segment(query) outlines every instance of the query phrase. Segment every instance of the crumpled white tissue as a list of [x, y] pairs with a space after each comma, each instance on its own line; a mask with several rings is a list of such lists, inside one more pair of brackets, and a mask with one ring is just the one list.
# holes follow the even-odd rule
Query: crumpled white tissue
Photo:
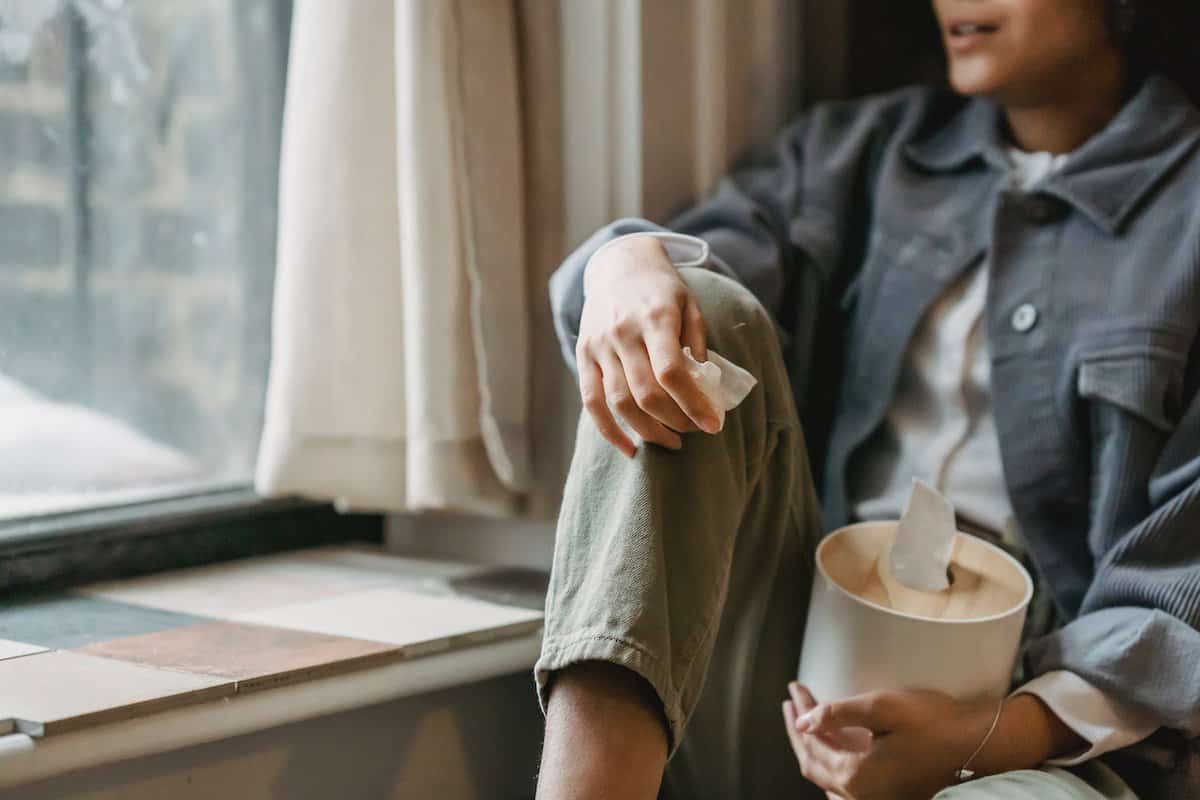
[[726, 413], [735, 408], [742, 402], [757, 383], [756, 379], [746, 370], [730, 361], [711, 349], [707, 353], [708, 360], [702, 363], [695, 359], [690, 347], [684, 347], [683, 352], [687, 360], [687, 368], [689, 373], [696, 381], [702, 392], [716, 411], [719, 423], [718, 430], [723, 429]]
[[910, 588], [927, 592], [943, 591], [949, 587], [947, 571], [951, 558], [957, 528], [955, 511], [951, 503], [935, 489], [922, 481], [914, 479], [912, 492], [905, 511], [898, 525], [890, 556], [891, 571], [896, 579]]

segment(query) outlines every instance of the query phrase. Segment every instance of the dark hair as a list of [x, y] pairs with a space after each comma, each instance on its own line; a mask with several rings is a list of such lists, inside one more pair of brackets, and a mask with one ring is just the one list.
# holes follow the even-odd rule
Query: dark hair
[[1152, 73], [1162, 73], [1181, 85], [1196, 104], [1200, 106], [1200, 49], [1197, 45], [1200, 40], [1200, 0], [1109, 0], [1110, 24], [1124, 51], [1134, 76], [1139, 78]]

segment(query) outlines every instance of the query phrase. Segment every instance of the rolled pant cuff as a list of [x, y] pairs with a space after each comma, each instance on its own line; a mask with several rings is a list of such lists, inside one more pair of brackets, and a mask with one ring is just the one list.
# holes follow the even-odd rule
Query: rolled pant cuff
[[649, 683], [657, 695], [669, 727], [668, 757], [673, 756], [680, 739], [685, 717], [682, 711], [680, 693], [673, 685], [667, 672], [658, 659], [635, 643], [618, 635], [601, 632], [584, 632], [562, 637], [548, 637], [543, 640], [541, 654], [534, 667], [534, 672], [540, 706], [544, 715], [547, 707], [550, 674], [576, 663], [588, 661], [603, 661], [627, 668], [640, 676]]

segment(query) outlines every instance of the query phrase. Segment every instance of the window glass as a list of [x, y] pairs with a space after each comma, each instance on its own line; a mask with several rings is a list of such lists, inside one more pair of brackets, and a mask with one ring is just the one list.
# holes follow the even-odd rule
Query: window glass
[[259, 434], [266, 377], [275, 232], [277, 169], [290, 4], [279, 0], [5, 0], [0, 3], [0, 520], [249, 483]]

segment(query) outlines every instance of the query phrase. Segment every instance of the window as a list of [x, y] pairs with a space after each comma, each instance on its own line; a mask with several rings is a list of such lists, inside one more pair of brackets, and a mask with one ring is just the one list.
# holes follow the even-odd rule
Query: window
[[267, 371], [275, 235], [277, 167], [291, 3], [280, 0], [8, 0], [0, 6], [0, 526], [7, 520], [248, 485], [257, 448]]

